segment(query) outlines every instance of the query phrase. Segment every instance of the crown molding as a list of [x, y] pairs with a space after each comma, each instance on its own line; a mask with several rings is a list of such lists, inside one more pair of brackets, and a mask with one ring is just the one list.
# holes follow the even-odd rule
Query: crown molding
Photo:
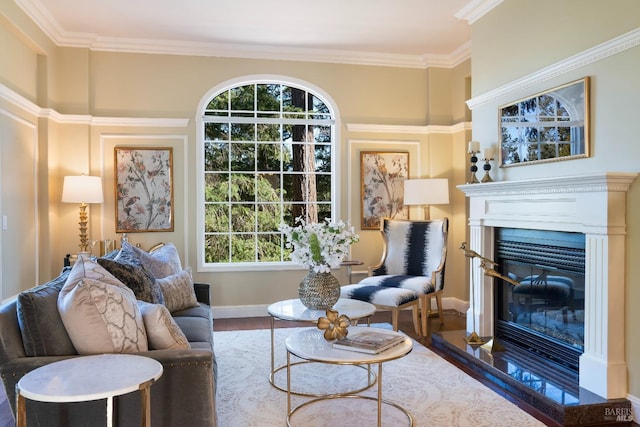
[[452, 134], [468, 130], [468, 131], [472, 130], [471, 122], [461, 122], [450, 126], [436, 125], [419, 126], [405, 125], [392, 125], [370, 124], [358, 124], [350, 123], [346, 124], [347, 131], [351, 132], [372, 133], [416, 134], [432, 134], [437, 133]]
[[182, 118], [148, 118], [118, 117], [99, 117], [88, 115], [62, 114], [53, 109], [40, 107], [31, 101], [2, 84], [0, 84], [0, 100], [3, 100], [20, 109], [39, 118], [49, 119], [62, 124], [77, 124], [94, 126], [145, 127], [183, 128], [188, 126], [190, 119]]
[[640, 28], [631, 31], [551, 65], [529, 75], [475, 97], [467, 101], [468, 107], [472, 110], [481, 106], [503, 100], [513, 99], [520, 92], [549, 80], [599, 61], [603, 60], [609, 57], [640, 45]]
[[55, 44], [62, 47], [85, 48], [95, 51], [174, 55], [276, 60], [330, 63], [424, 69], [431, 67], [452, 68], [470, 57], [470, 42], [460, 47], [449, 55], [413, 55], [342, 50], [314, 49], [274, 46], [194, 42], [132, 38], [124, 38], [102, 37], [92, 33], [70, 32], [64, 30], [50, 13], [39, 2], [31, 0], [15, 0], [16, 3]]
[[467, 21], [470, 24], [472, 24], [493, 9], [503, 2], [503, 0], [474, 0], [469, 3], [462, 9], [454, 15], [458, 19]]

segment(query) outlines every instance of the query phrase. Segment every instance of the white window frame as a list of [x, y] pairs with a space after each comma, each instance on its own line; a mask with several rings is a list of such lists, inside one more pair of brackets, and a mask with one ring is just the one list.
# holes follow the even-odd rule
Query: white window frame
[[339, 114], [336, 102], [322, 89], [306, 81], [280, 75], [262, 75], [249, 75], [228, 80], [213, 87], [200, 99], [195, 119], [196, 127], [196, 218], [197, 222], [196, 231], [196, 242], [197, 272], [204, 272], [290, 270], [297, 270], [305, 268], [290, 261], [280, 262], [224, 263], [205, 263], [205, 237], [204, 163], [204, 123], [205, 111], [212, 98], [223, 92], [232, 88], [250, 84], [281, 84], [301, 88], [313, 94], [322, 100], [328, 108], [333, 119], [333, 137], [331, 161], [332, 180], [331, 187], [333, 198], [330, 203], [332, 212], [336, 218], [340, 213], [339, 195], [336, 190], [340, 187], [340, 128]]

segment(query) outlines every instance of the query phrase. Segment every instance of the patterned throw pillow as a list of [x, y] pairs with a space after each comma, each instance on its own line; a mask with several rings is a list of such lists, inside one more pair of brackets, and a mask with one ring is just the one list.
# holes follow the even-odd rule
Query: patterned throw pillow
[[142, 301], [138, 301], [138, 305], [142, 314], [146, 330], [150, 350], [163, 349], [189, 349], [191, 347], [186, 337], [175, 321], [166, 307], [160, 304], [150, 304]]
[[191, 268], [188, 267], [178, 273], [161, 279], [155, 279], [162, 291], [167, 309], [172, 312], [192, 307], [198, 306], [198, 302], [195, 294], [194, 285], [191, 272]]
[[79, 354], [124, 353], [147, 351], [148, 345], [144, 323], [133, 292], [96, 262], [80, 257], [73, 267], [65, 283], [58, 296], [58, 311], [73, 344]]
[[133, 291], [137, 299], [143, 301], [154, 304], [164, 304], [164, 299], [161, 290], [154, 277], [142, 266], [136, 266], [102, 258], [98, 258], [97, 262], [109, 272]]
[[123, 242], [121, 248], [113, 259], [115, 261], [136, 266], [142, 266], [142, 263], [138, 255], [134, 249], [135, 247], [127, 242]]
[[152, 252], [147, 252], [142, 249], [135, 247], [132, 248], [138, 256], [143, 266], [145, 266], [153, 275], [156, 279], [163, 278], [176, 274], [182, 271], [182, 267], [180, 258], [176, 248], [172, 243], [167, 243]]

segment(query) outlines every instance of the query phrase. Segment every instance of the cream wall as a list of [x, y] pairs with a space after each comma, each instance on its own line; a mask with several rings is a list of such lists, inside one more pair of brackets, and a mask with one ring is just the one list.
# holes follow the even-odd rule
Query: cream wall
[[[612, 2], [593, 0], [541, 0], [525, 2], [505, 1], [472, 25], [473, 55], [473, 100], [473, 139], [480, 141], [483, 147], [498, 143], [498, 113], [499, 106], [546, 89], [587, 76], [591, 77], [591, 158], [535, 165], [528, 165], [501, 169], [496, 172], [499, 180], [522, 180], [539, 177], [585, 174], [608, 171], [621, 172], [639, 172], [640, 147], [637, 128], [640, 81], [637, 76], [640, 54], [638, 37], [609, 56], [601, 56], [573, 64], [547, 76], [544, 81], [535, 81], [525, 89], [482, 101], [483, 96], [504, 86], [532, 76], [543, 74], [545, 68], [569, 59], [598, 45], [640, 28], [640, 3], [632, 0], [619, 0]], [[625, 315], [625, 335], [630, 397], [637, 407], [640, 402], [635, 396], [640, 396], [640, 344], [635, 337], [634, 325], [640, 324], [640, 313], [636, 308], [640, 300], [640, 291], [638, 287], [640, 248], [640, 182], [637, 178], [627, 195], [626, 300], [624, 307]]]
[[[306, 82], [321, 89], [334, 101], [338, 111], [339, 201], [341, 218], [353, 222], [363, 241], [353, 246], [353, 257], [372, 263], [378, 262], [382, 244], [378, 231], [360, 229], [360, 150], [409, 151], [411, 177], [445, 177], [451, 180], [453, 204], [432, 209], [432, 217], [449, 216], [451, 237], [445, 292], [451, 306], [463, 311], [467, 295], [462, 256], [457, 252], [458, 240], [465, 234], [464, 199], [453, 193], [453, 187], [464, 182], [464, 149], [470, 133], [469, 114], [464, 102], [469, 96], [470, 60], [452, 69], [418, 69], [337, 64], [105, 52], [56, 47], [13, 5], [1, 4], [0, 11], [6, 17], [0, 21], [0, 36], [6, 54], [0, 57], [0, 100], [13, 108], [32, 132], [30, 141], [38, 147], [38, 160], [25, 169], [26, 160], [1, 167], [0, 176], [3, 182], [11, 180], [14, 167], [35, 174], [33, 179], [10, 184], [26, 200], [39, 192], [33, 215], [19, 207], [16, 216], [26, 212], [35, 219], [2, 233], [2, 298], [8, 297], [57, 275], [65, 254], [78, 251], [78, 205], [59, 203], [63, 176], [83, 173], [102, 176], [106, 203], [89, 207], [90, 239], [119, 239], [114, 227], [113, 154], [114, 146], [164, 146], [173, 148], [173, 161], [175, 231], [170, 233], [132, 233], [129, 240], [146, 248], [160, 241], [176, 243], [184, 264], [196, 268], [196, 240], [196, 112], [199, 102], [210, 89], [237, 77], [263, 75], [280, 76]], [[213, 306], [231, 313], [245, 313], [248, 308], [265, 315], [264, 307], [275, 300], [295, 297], [302, 270], [293, 271], [194, 273], [195, 279], [212, 283]], [[35, 235], [25, 250], [39, 259], [39, 268], [34, 270], [32, 260], [11, 249], [16, 235]], [[15, 143], [14, 132], [26, 133], [22, 124], [2, 121], [5, 140]], [[7, 211], [7, 200], [3, 186], [2, 211]], [[16, 278], [16, 266], [29, 273]], [[336, 273], [346, 283], [346, 272], [344, 268]], [[421, 217], [421, 211], [415, 210], [411, 217]], [[8, 60], [15, 52], [20, 61]]]

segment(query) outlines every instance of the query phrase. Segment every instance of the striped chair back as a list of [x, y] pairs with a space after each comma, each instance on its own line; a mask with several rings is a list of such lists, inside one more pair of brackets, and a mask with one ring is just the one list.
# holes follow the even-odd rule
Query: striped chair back
[[[446, 259], [448, 224], [448, 219], [423, 221], [411, 220], [399, 220], [386, 218], [381, 221], [381, 231], [384, 241], [384, 251], [381, 265], [372, 271], [372, 275], [424, 276], [431, 278], [436, 291], [442, 290], [444, 279], [444, 264]], [[437, 271], [436, 277], [431, 277], [434, 271]]]

